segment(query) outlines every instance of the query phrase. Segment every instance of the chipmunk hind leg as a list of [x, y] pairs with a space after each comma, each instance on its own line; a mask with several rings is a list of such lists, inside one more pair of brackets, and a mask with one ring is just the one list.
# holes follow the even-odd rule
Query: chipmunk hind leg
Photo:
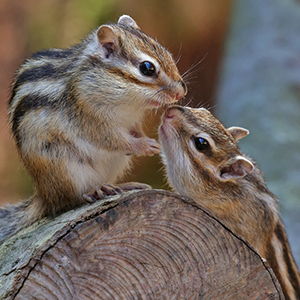
[[81, 197], [85, 189], [85, 182], [78, 179], [85, 176], [85, 165], [81, 166], [83, 163], [77, 162], [75, 158], [64, 155], [59, 155], [60, 153], [57, 154], [54, 160], [52, 156], [40, 156], [34, 155], [32, 158], [26, 157], [26, 166], [35, 183], [35, 193], [33, 197], [33, 205], [35, 214], [39, 219], [46, 216], [54, 216], [79, 206], [85, 203]]

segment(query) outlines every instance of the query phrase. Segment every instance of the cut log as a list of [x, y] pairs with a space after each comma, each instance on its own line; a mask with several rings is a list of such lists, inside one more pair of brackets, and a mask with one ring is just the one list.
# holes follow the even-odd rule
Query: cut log
[[46, 219], [24, 230], [0, 246], [0, 272], [1, 286], [0, 291], [2, 299], [60, 299], [64, 300], [85, 299], [218, 299], [284, 299], [281, 289], [272, 271], [267, 264], [253, 249], [200, 207], [191, 201], [169, 192], [158, 190], [147, 190], [125, 193], [66, 213], [52, 220]]

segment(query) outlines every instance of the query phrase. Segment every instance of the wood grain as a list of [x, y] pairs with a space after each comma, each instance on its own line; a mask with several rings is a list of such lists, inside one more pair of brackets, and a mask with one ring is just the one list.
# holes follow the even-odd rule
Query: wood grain
[[[11, 294], [9, 299], [65, 299], [180, 299], [284, 299], [280, 288], [271, 270], [251, 248], [199, 207], [171, 193], [153, 190], [125, 194], [120, 197], [114, 197], [107, 209], [99, 203], [87, 212], [81, 212], [66, 231], [60, 230], [61, 234], [56, 236], [47, 246], [33, 254], [26, 266], [16, 270], [21, 282]], [[70, 218], [65, 226], [70, 225]]]

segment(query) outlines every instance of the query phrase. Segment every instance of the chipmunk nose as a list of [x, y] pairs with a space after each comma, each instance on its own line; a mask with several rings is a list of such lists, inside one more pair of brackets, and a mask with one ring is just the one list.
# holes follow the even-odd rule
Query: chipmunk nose
[[184, 112], [184, 108], [180, 106], [173, 106], [169, 108], [168, 108], [165, 113], [165, 118], [170, 119], [172, 119], [174, 117], [178, 114]]
[[182, 95], [179, 93], [177, 93], [175, 97], [175, 99], [176, 101], [182, 98]]
[[184, 93], [184, 97], [186, 95], [188, 90], [187, 91], [187, 86], [183, 80], [180, 80], [181, 86], [183, 87]]
[[187, 93], [187, 87], [183, 80], [180, 80], [179, 82], [181, 86], [180, 87], [180, 91], [176, 93], [175, 98], [176, 101], [180, 99], [186, 95]]

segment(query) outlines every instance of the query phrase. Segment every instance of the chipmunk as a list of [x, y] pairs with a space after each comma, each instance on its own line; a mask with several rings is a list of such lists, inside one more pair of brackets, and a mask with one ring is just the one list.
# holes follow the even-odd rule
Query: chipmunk
[[[29, 200], [0, 209], [0, 223], [2, 239], [18, 231], [25, 224], [29, 224], [46, 216], [54, 216], [61, 213], [101, 197], [103, 193], [115, 192], [116, 187], [110, 185], [116, 183], [130, 167], [132, 156], [149, 156], [159, 153], [160, 145], [153, 139], [148, 138], [143, 132], [142, 123], [145, 111], [176, 102], [186, 94], [187, 88], [181, 77], [171, 54], [156, 41], [141, 31], [135, 21], [127, 15], [122, 15], [116, 24], [104, 24], [85, 38], [82, 43], [66, 49], [52, 49], [35, 53], [21, 66], [16, 75], [9, 104], [9, 122], [19, 155], [35, 184], [35, 194]], [[150, 187], [140, 183], [127, 183], [117, 186], [118, 191]], [[95, 193], [86, 195], [95, 188]]]
[[249, 243], [261, 256], [266, 259], [274, 271], [282, 287], [286, 299], [300, 299], [300, 279], [298, 269], [292, 254], [285, 230], [278, 212], [276, 197], [267, 189], [262, 173], [251, 159], [240, 152], [237, 141], [250, 133], [246, 129], [239, 127], [231, 127], [226, 129], [209, 111], [203, 108], [196, 109], [177, 106], [171, 106], [163, 116], [162, 123], [159, 129], [159, 138], [162, 148], [162, 157], [166, 170], [168, 180], [173, 189], [183, 196], [191, 198], [209, 211], [226, 226]]

